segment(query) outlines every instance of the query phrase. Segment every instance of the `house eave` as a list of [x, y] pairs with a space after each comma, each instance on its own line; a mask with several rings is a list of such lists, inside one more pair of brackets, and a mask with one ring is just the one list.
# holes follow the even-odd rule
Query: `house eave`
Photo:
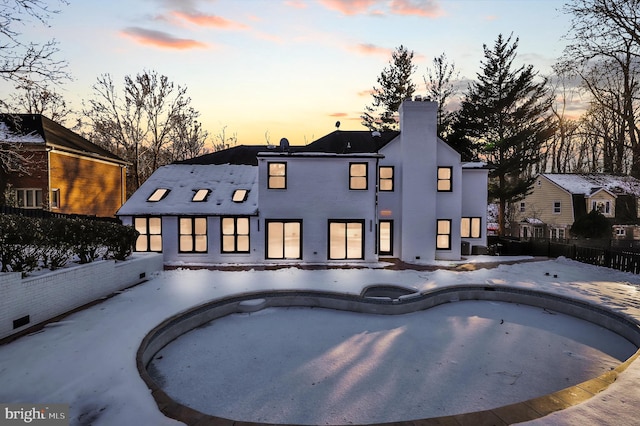
[[384, 155], [377, 153], [331, 153], [309, 152], [261, 152], [257, 154], [257, 158], [261, 158], [265, 157], [270, 158], [283, 158], [281, 157], [289, 158], [293, 157], [304, 158], [384, 158]]

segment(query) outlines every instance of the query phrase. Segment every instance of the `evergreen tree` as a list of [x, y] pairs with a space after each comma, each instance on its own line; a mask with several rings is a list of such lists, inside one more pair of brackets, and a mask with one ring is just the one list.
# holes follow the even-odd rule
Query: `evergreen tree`
[[373, 131], [398, 130], [398, 121], [397, 112], [403, 100], [411, 98], [415, 90], [415, 85], [412, 81], [411, 78], [416, 69], [412, 62], [414, 54], [414, 51], [409, 51], [402, 45], [392, 53], [392, 58], [388, 66], [381, 73], [377, 80], [379, 87], [374, 87], [372, 96], [374, 100], [371, 106], [366, 106], [365, 111], [361, 117], [364, 126]]
[[582, 238], [587, 238], [610, 239], [612, 235], [612, 225], [606, 217], [596, 209], [594, 209], [586, 215], [584, 215], [576, 219], [572, 225], [570, 231], [572, 236]]
[[470, 84], [464, 97], [454, 125], [454, 132], [462, 143], [463, 148], [475, 151], [477, 156], [487, 161], [492, 168], [490, 172], [489, 197], [499, 202], [498, 219], [500, 235], [504, 235], [505, 225], [505, 213], [507, 204], [523, 197], [533, 182], [534, 177], [531, 169], [539, 161], [541, 153], [541, 145], [553, 135], [554, 127], [547, 114], [551, 106], [552, 99], [548, 89], [546, 79], [536, 82], [537, 74], [531, 65], [514, 68], [518, 38], [512, 42], [510, 37], [505, 40], [500, 33], [492, 49], [483, 45], [485, 58], [481, 65], [481, 72], [477, 74], [477, 81]]

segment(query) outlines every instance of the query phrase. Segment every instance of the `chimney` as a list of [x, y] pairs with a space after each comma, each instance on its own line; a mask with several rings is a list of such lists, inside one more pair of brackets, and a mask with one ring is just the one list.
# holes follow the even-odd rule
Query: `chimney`
[[402, 167], [402, 260], [409, 262], [415, 262], [421, 259], [435, 259], [436, 212], [437, 176], [437, 135], [436, 131], [437, 103], [426, 101], [404, 101], [399, 108]]

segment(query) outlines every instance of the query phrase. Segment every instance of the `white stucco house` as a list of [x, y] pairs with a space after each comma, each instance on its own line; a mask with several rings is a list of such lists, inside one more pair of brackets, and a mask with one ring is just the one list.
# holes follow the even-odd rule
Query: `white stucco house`
[[385, 258], [396, 258], [409, 263], [427, 263], [434, 260], [457, 260], [472, 250], [481, 251], [486, 245], [487, 169], [483, 163], [462, 163], [459, 154], [436, 136], [436, 103], [406, 100], [400, 107], [400, 132], [335, 131], [305, 146], [290, 146], [285, 139], [279, 146], [239, 146], [161, 167], [136, 191], [116, 214], [124, 223], [134, 225], [140, 233], [135, 250], [163, 252], [165, 265], [267, 264], [298, 263], [317, 264], [375, 262]]

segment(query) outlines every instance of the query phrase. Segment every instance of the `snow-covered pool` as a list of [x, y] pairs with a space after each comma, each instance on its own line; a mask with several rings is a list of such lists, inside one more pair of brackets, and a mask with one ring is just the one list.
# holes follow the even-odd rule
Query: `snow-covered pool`
[[500, 301], [471, 300], [442, 304], [425, 310], [397, 315], [385, 315], [303, 307], [271, 307], [251, 313], [234, 313], [209, 322], [182, 335], [154, 354], [147, 368], [153, 379], [175, 401], [204, 413], [234, 420], [269, 423], [306, 424], [367, 424], [435, 417], [489, 409], [545, 395], [593, 378], [613, 369], [637, 350], [636, 346], [616, 333], [592, 323], [545, 308]]

